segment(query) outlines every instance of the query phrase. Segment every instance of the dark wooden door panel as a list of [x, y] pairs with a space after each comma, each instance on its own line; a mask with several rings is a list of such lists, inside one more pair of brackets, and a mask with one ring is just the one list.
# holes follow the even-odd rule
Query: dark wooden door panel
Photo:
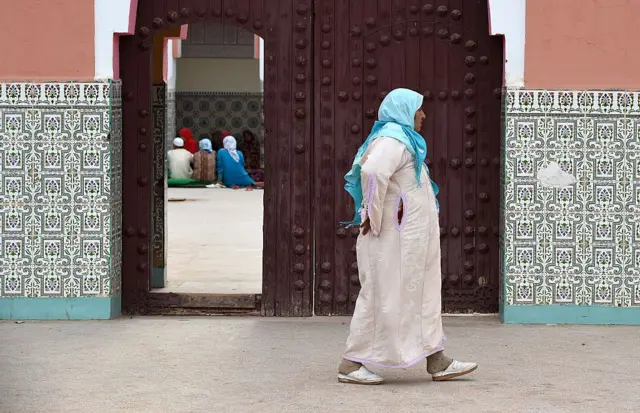
[[503, 74], [503, 38], [489, 36], [487, 0], [443, 0], [418, 3], [413, 0], [235, 0], [140, 0], [135, 35], [121, 39], [125, 139], [123, 297], [127, 309], [144, 308], [149, 289], [150, 256], [152, 143], [151, 104], [151, 55], [153, 33], [178, 25], [211, 21], [248, 30], [265, 38], [265, 200], [263, 286], [263, 315], [310, 316], [314, 299], [316, 315], [352, 314], [359, 289], [355, 242], [359, 230], [342, 228], [338, 222], [352, 219], [354, 205], [342, 186], [354, 154], [372, 127], [381, 100], [393, 88], [406, 87], [420, 91], [425, 97], [424, 107], [427, 117], [423, 132], [429, 146], [427, 163], [440, 189], [443, 279], [443, 309], [448, 312], [496, 312], [499, 292], [498, 268], [499, 179], [501, 118], [501, 90]]
[[391, 89], [402, 87], [413, 89], [425, 94], [424, 107], [427, 117], [422, 133], [427, 140], [429, 153], [426, 161], [436, 182], [440, 187], [443, 290], [443, 309], [447, 312], [496, 312], [498, 303], [498, 256], [497, 231], [500, 204], [499, 172], [501, 109], [500, 94], [503, 73], [502, 38], [489, 36], [487, 0], [442, 0], [417, 3], [413, 0], [362, 0], [346, 2], [337, 0], [318, 0], [316, 6], [315, 43], [316, 51], [315, 193], [316, 315], [352, 314], [359, 287], [355, 249], [357, 230], [342, 229], [338, 222], [352, 219], [354, 207], [343, 186], [346, 173], [357, 149], [372, 128], [381, 101]]

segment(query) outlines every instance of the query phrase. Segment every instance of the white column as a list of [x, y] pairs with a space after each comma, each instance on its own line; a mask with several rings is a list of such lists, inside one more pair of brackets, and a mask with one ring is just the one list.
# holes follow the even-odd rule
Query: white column
[[167, 60], [168, 64], [167, 71], [167, 88], [175, 91], [176, 85], [177, 67], [176, 63], [176, 59], [173, 54], [173, 49], [174, 45], [177, 40], [175, 39], [169, 39], [167, 49]]
[[119, 56], [114, 56], [114, 35], [118, 33], [129, 33], [131, 19], [135, 20], [135, 15], [130, 15], [136, 13], [135, 7], [137, 4], [137, 0], [94, 0], [95, 4], [94, 8], [95, 28], [95, 79], [100, 80], [113, 79], [114, 75], [114, 62], [119, 61]]
[[505, 55], [506, 62], [505, 69], [505, 78], [507, 87], [524, 87], [524, 81], [525, 56], [526, 14], [526, 0], [489, 0], [490, 10], [490, 16], [491, 34], [504, 34], [506, 46]]
[[259, 75], [261, 83], [261, 85], [264, 85], [264, 42], [262, 38], [260, 36], [260, 40], [259, 47], [260, 45], [259, 58]]

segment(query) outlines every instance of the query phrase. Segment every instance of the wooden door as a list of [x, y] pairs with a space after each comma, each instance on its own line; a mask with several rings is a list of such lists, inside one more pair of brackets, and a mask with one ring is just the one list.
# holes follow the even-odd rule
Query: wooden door
[[352, 314], [359, 289], [355, 244], [359, 230], [341, 228], [338, 222], [350, 220], [354, 212], [353, 203], [344, 188], [344, 174], [348, 171], [355, 152], [371, 130], [380, 102], [390, 90], [401, 86], [424, 93], [424, 108], [427, 118], [422, 132], [427, 141], [429, 154], [426, 162], [435, 181], [440, 187], [443, 294], [443, 310], [447, 312], [498, 312], [499, 263], [498, 236], [500, 197], [499, 176], [501, 128], [501, 92], [503, 73], [503, 37], [489, 37], [487, 0], [430, 0], [419, 3], [415, 0], [318, 0], [316, 4], [315, 40], [316, 119], [315, 124], [315, 249], [316, 283], [315, 314]]

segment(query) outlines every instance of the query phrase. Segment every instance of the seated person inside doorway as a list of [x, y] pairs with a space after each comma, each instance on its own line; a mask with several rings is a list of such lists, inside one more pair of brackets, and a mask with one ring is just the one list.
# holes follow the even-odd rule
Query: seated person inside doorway
[[184, 148], [191, 153], [194, 154], [198, 152], [198, 142], [193, 138], [193, 134], [191, 130], [187, 128], [183, 128], [178, 131], [180, 136], [184, 141]]
[[223, 148], [223, 142], [222, 144], [223, 138], [223, 133], [220, 131], [213, 131], [212, 135], [211, 133], [211, 138], [213, 150], [217, 153], [219, 150]]
[[242, 143], [238, 145], [243, 154], [246, 156], [245, 163], [245, 167], [250, 177], [256, 182], [264, 182], [264, 171], [261, 167], [261, 146], [259, 141], [251, 131], [245, 130], [242, 134]]
[[194, 159], [194, 165], [192, 178], [196, 180], [210, 185], [216, 181], [216, 153], [213, 149], [211, 140], [206, 136], [199, 141], [199, 151], [193, 155]]
[[224, 148], [218, 151], [217, 158], [217, 178], [224, 186], [235, 189], [244, 187], [249, 191], [257, 186], [261, 187], [264, 185], [257, 185], [249, 176], [244, 166], [244, 156], [241, 151], [237, 151], [237, 144], [236, 139], [227, 132], [224, 137], [223, 144]]
[[168, 169], [168, 182], [170, 186], [182, 183], [185, 181], [191, 181], [193, 172], [192, 168], [193, 162], [193, 155], [184, 148], [184, 140], [178, 136], [173, 142], [173, 149], [167, 153]]
[[245, 166], [247, 170], [258, 170], [260, 167], [260, 144], [258, 140], [252, 132], [248, 130], [242, 131], [242, 144], [238, 147], [246, 157]]

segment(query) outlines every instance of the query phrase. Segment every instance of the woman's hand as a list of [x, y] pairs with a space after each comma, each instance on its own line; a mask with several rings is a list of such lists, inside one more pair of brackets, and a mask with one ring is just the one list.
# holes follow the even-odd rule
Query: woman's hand
[[[371, 228], [369, 217], [367, 217], [365, 221], [360, 225], [362, 235], [366, 235], [370, 232]], [[397, 215], [398, 224], [401, 224], [402, 222], [403, 217], [404, 213], [403, 203], [401, 202], [398, 208]]]

